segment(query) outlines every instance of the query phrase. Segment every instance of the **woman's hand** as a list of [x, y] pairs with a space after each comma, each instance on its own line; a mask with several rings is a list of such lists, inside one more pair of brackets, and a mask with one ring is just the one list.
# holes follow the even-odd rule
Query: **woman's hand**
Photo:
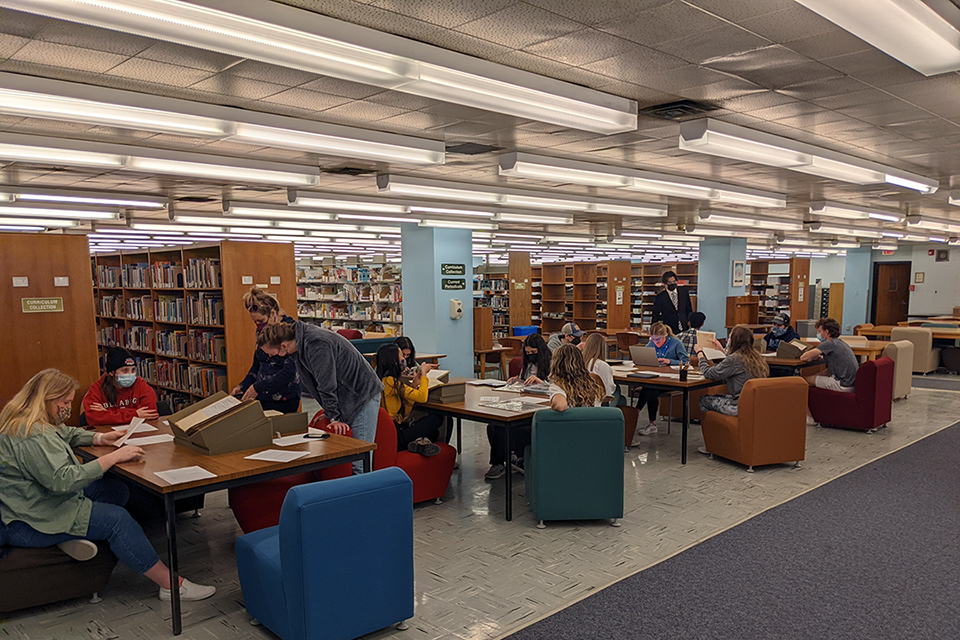
[[250, 385], [247, 389], [241, 398], [241, 402], [255, 399], [259, 396], [253, 385]]
[[334, 433], [341, 435], [345, 435], [350, 427], [346, 423], [338, 421], [328, 423], [328, 429]]
[[437, 368], [439, 366], [429, 363], [422, 363], [420, 366], [420, 376], [426, 376], [430, 370]]
[[670, 359], [666, 358], [658, 358], [658, 362], [662, 365], [668, 365], [671, 363]]
[[139, 459], [144, 453], [142, 448], [136, 446], [126, 445], [114, 451], [97, 459], [103, 471], [109, 470], [112, 466]]
[[530, 386], [539, 384], [543, 381], [536, 376], [529, 376], [524, 382], [524, 386]]
[[153, 420], [158, 418], [159, 416], [157, 411], [153, 409], [146, 407], [142, 407], [137, 410], [136, 415], [141, 418], [145, 420]]
[[236, 396], [240, 395], [243, 391], [241, 387], [241, 385], [236, 385], [232, 390], [230, 394], [232, 396]]
[[94, 444], [102, 446], [111, 445], [124, 436], [126, 434], [121, 431], [111, 430], [111, 431], [95, 434], [94, 439], [95, 440]]
[[508, 384], [511, 384], [516, 382], [519, 381], [519, 376], [512, 376], [514, 377], [510, 377], [507, 381]]
[[89, 410], [94, 411], [107, 411], [101, 403], [91, 403], [88, 407]]

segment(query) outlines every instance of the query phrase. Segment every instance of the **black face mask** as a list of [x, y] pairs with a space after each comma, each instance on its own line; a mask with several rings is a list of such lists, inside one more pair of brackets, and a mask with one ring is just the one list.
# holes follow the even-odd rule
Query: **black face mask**
[[671, 291], [672, 291], [676, 290], [677, 286], [678, 285], [674, 283], [672, 284], [667, 284], [667, 289]]

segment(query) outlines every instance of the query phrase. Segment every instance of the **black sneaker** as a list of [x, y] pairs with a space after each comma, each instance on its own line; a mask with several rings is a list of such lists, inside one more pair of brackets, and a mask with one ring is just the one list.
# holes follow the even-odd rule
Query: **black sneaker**
[[524, 466], [524, 460], [522, 457], [518, 457], [514, 454], [511, 454], [511, 465], [513, 472], [523, 474], [525, 473]]
[[488, 471], [485, 475], [485, 480], [494, 480], [502, 477], [505, 475], [506, 471], [505, 465], [502, 463], [497, 463], [499, 464], [492, 465]]

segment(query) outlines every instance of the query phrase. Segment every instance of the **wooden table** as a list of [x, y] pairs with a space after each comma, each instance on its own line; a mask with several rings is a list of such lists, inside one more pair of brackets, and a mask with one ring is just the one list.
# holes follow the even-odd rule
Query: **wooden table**
[[[512, 478], [510, 454], [511, 429], [531, 424], [535, 410], [512, 412], [481, 406], [478, 401], [482, 397], [497, 397], [503, 400], [513, 400], [522, 399], [533, 400], [542, 399], [544, 396], [528, 396], [520, 393], [501, 391], [490, 386], [466, 384], [465, 401], [445, 404], [433, 402], [417, 404], [417, 407], [433, 412], [450, 416], [456, 419], [457, 435], [457, 450], [462, 452], [461, 419], [466, 418], [490, 425], [496, 428], [503, 428], [506, 432], [505, 478], [506, 499], [505, 503], [506, 521], [512, 521]], [[461, 378], [452, 378], [451, 383], [464, 382], [471, 379]], [[537, 408], [547, 409], [550, 404], [542, 403]]]
[[[878, 338], [889, 341], [892, 329], [897, 327], [886, 325], [882, 325], [869, 328], [859, 328], [856, 335]], [[943, 328], [930, 328], [933, 339], [956, 340], [960, 340], [960, 328], [955, 329]]]
[[[639, 386], [655, 390], [670, 392], [682, 391], [682, 436], [681, 463], [686, 465], [689, 422], [689, 399], [690, 391], [709, 387], [718, 384], [717, 380], [712, 380], [699, 375], [693, 375], [698, 372], [691, 371], [687, 381], [681, 381], [677, 378], [667, 376], [680, 373], [667, 366], [663, 367], [634, 367], [630, 371], [614, 369], [614, 382], [628, 385], [628, 387]], [[627, 374], [640, 371], [660, 374], [659, 378], [632, 378]]]
[[[304, 443], [283, 447], [262, 447], [232, 453], [208, 456], [177, 445], [173, 441], [143, 446], [145, 453], [142, 461], [114, 465], [110, 470], [160, 497], [165, 504], [168, 562], [171, 585], [179, 585], [179, 573], [175, 508], [175, 500], [295, 474], [309, 472], [355, 460], [363, 460], [364, 472], [372, 470], [372, 457], [376, 444], [333, 434], [328, 439], [304, 439]], [[156, 476], [154, 472], [199, 465], [217, 477], [172, 485]], [[311, 452], [307, 456], [285, 463], [249, 460], [244, 457], [269, 448]], [[181, 610], [179, 589], [171, 588], [172, 629], [176, 636], [182, 632]], [[116, 449], [112, 446], [91, 446], [78, 448], [77, 453], [85, 461], [91, 461]], [[159, 431], [132, 435], [131, 440], [138, 437], [172, 433], [170, 427], [163, 421], [150, 421]]]
[[[439, 359], [447, 357], [447, 354], [438, 354], [428, 353], [424, 354], [416, 353], [416, 362], [426, 362], [435, 364], [439, 364]], [[376, 353], [363, 353], [362, 355], [370, 360], [373, 367], [376, 368]]]
[[924, 324], [931, 323], [948, 324], [955, 325], [960, 325], [960, 320], [950, 317], [933, 317], [922, 320], [910, 320], [898, 322], [898, 326], [904, 326], [919, 327]]
[[506, 347], [499, 345], [495, 345], [489, 349], [474, 349], [475, 357], [480, 359], [480, 364], [479, 375], [480, 379], [485, 379], [485, 358], [487, 354], [496, 353], [500, 353], [500, 363], [503, 379], [507, 380], [507, 365], [504, 353], [510, 351], [510, 347]]

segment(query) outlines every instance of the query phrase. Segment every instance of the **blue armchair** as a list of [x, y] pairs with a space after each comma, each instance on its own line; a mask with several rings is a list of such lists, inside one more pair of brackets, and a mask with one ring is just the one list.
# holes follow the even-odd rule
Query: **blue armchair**
[[279, 525], [241, 536], [236, 541], [237, 563], [246, 609], [256, 619], [283, 640], [350, 640], [413, 617], [414, 607], [412, 482], [399, 468], [389, 468], [367, 474], [291, 487], [282, 506]]
[[617, 520], [623, 516], [624, 485], [623, 457], [624, 445], [624, 417], [620, 409], [609, 407], [570, 408], [563, 412], [544, 410], [536, 412], [533, 418], [531, 444], [524, 450], [526, 494], [539, 529], [545, 520], [573, 520], [612, 519], [614, 526], [618, 526]]

